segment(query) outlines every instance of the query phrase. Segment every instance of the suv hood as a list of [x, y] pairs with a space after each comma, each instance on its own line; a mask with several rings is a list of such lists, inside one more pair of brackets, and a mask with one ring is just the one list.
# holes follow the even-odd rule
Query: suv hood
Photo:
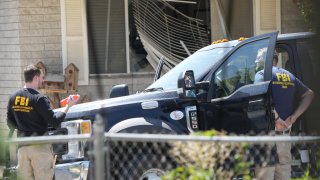
[[[166, 91], [161, 91], [149, 92], [145, 92], [126, 96], [101, 100], [85, 103], [75, 105], [69, 109], [69, 110], [66, 116], [66, 119], [72, 119], [84, 117], [88, 117], [93, 116], [102, 110], [106, 108], [110, 108], [116, 106], [120, 106], [128, 104], [140, 103], [149, 101], [153, 100], [168, 99], [174, 99], [178, 98], [178, 95], [176, 90]], [[64, 108], [54, 109], [55, 112], [64, 110], [62, 109]]]

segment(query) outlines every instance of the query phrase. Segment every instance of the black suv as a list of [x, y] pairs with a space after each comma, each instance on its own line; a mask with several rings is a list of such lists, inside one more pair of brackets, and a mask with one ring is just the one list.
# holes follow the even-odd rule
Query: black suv
[[[197, 51], [157, 80], [142, 92], [132, 95], [128, 94], [127, 86], [115, 86], [111, 92], [111, 98], [103, 100], [80, 104], [76, 105], [70, 109], [62, 126], [67, 134], [91, 133], [91, 123], [95, 118], [96, 114], [100, 113], [105, 120], [105, 131], [110, 132], [188, 134], [194, 131], [215, 129], [240, 134], [251, 132], [259, 133], [274, 130], [274, 118], [272, 112], [272, 100], [270, 95], [269, 86], [272, 75], [272, 61], [275, 50], [279, 56], [278, 66], [286, 69], [293, 73], [315, 92], [316, 97], [311, 106], [301, 119], [293, 128], [295, 132], [303, 132], [310, 133], [320, 129], [319, 100], [320, 81], [315, 77], [320, 77], [320, 64], [314, 44], [317, 40], [315, 34], [309, 33], [279, 34], [275, 32], [246, 39], [233, 40], [228, 42], [214, 43]], [[57, 148], [60, 150], [59, 163], [56, 167], [56, 171], [62, 171], [76, 165], [88, 167], [89, 161], [82, 161], [84, 156], [83, 142], [71, 142], [67, 145], [69, 151], [66, 155], [63, 147]], [[263, 82], [255, 83], [255, 75], [257, 71], [257, 60], [263, 58], [264, 78]], [[264, 56], [258, 55], [261, 50], [266, 52]]]
[[[315, 35], [310, 33], [279, 34], [275, 32], [246, 39], [242, 39], [225, 42], [216, 42], [197, 51], [161, 77], [142, 92], [128, 96], [127, 86], [114, 86], [109, 99], [77, 105], [70, 109], [66, 117], [67, 123], [77, 119], [93, 119], [97, 113], [101, 113], [105, 121], [105, 131], [110, 132], [188, 134], [194, 131], [216, 129], [238, 134], [267, 132], [274, 129], [274, 118], [272, 112], [272, 100], [270, 94], [269, 86], [272, 75], [272, 62], [275, 50], [278, 55], [278, 66], [289, 70], [315, 92], [316, 97], [311, 106], [308, 110], [293, 127], [294, 133], [311, 133], [320, 129], [320, 116], [317, 112], [320, 106], [319, 95], [318, 96], [320, 82], [314, 77], [320, 77], [320, 62], [317, 55], [316, 47], [317, 39]], [[264, 77], [262, 82], [255, 82], [255, 76], [258, 71], [258, 60], [263, 60]], [[293, 168], [292, 177], [298, 177], [305, 172]], [[154, 167], [142, 167], [142, 172]], [[162, 72], [157, 71], [156, 78]], [[261, 51], [265, 52], [262, 56]]]
[[[214, 129], [237, 133], [242, 133], [267, 131], [274, 128], [273, 119], [271, 112], [272, 105], [269, 93], [269, 84], [271, 79], [272, 59], [275, 50], [279, 55], [279, 61], [278, 66], [287, 69], [294, 74], [317, 93], [319, 89], [319, 82], [315, 77], [319, 77], [319, 69], [320, 65], [316, 58], [316, 51], [311, 44], [315, 34], [307, 33], [279, 34], [276, 32], [268, 34], [261, 35], [244, 40], [236, 40], [213, 44], [203, 48], [187, 58], [152, 84], [143, 92], [131, 95], [124, 94], [120, 97], [76, 105], [67, 113], [66, 120], [79, 119], [93, 119], [98, 112], [102, 112], [106, 118], [106, 131], [117, 132], [142, 132], [187, 134], [193, 131]], [[295, 127], [296, 131], [313, 132], [319, 127], [319, 113], [315, 113], [320, 102], [316, 99], [303, 118]], [[264, 73], [264, 82], [254, 83], [254, 79], [256, 71], [256, 60], [260, 49], [266, 50]], [[112, 90], [112, 94], [121, 94], [126, 87], [121, 88], [117, 87]]]

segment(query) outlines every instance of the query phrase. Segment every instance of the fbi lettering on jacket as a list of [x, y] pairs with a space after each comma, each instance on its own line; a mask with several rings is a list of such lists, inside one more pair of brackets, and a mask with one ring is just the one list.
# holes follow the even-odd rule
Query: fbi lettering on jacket
[[29, 98], [26, 98], [22, 96], [17, 96], [15, 97], [14, 106], [13, 104], [12, 109], [16, 112], [30, 112], [32, 109], [33, 111], [33, 107], [29, 106]]

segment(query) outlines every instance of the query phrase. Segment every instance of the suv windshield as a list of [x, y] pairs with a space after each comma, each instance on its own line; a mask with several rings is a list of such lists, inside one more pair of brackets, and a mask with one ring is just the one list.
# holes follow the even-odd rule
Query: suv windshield
[[156, 88], [162, 88], [165, 90], [173, 89], [177, 89], [177, 83], [178, 77], [180, 73], [186, 70], [192, 70], [194, 71], [194, 75], [196, 80], [202, 75], [210, 70], [210, 68], [232, 49], [232, 47], [218, 47], [210, 49], [206, 48], [203, 50], [198, 51], [187, 58], [180, 63], [147, 88], [147, 89]]

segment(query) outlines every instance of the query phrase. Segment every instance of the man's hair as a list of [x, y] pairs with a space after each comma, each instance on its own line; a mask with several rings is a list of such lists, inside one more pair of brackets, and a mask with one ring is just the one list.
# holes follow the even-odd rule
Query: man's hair
[[32, 81], [35, 76], [39, 76], [41, 73], [40, 69], [33, 65], [28, 65], [24, 70], [24, 74], [25, 82], [32, 82]]

